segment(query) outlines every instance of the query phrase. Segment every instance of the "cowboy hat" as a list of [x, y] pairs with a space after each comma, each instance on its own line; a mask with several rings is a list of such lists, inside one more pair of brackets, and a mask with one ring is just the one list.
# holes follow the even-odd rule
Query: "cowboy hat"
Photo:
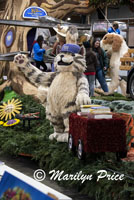
[[57, 33], [62, 36], [65, 37], [66, 37], [67, 29], [68, 31], [68, 26], [62, 26], [59, 24], [55, 27], [52, 28], [57, 32], [55, 33]]

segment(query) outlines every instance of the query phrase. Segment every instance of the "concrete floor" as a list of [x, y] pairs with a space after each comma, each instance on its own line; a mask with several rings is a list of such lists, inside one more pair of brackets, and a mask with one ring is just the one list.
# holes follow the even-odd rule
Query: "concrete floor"
[[[35, 170], [39, 169], [39, 168], [38, 164], [34, 161], [30, 160], [32, 159], [28, 157], [18, 156], [20, 157], [13, 157], [1, 154], [0, 155], [0, 161], [6, 162], [5, 163], [6, 165], [14, 169], [19, 171], [24, 174], [31, 177], [32, 179]], [[46, 177], [45, 181], [40, 182], [66, 195], [70, 197], [74, 200], [92, 200], [87, 197], [88, 196], [80, 195], [79, 195], [77, 191], [72, 190], [61, 187], [54, 181], [50, 181], [49, 177]]]

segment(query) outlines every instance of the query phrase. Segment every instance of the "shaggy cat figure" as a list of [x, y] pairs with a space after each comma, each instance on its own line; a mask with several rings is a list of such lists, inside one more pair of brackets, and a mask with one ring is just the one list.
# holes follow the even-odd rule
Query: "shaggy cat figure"
[[57, 55], [54, 62], [55, 66], [56, 72], [50, 72], [46, 73], [40, 71], [29, 62], [25, 55], [18, 54], [14, 59], [14, 62], [18, 67], [31, 82], [38, 87], [42, 86], [45, 87], [49, 87], [47, 96], [46, 113], [47, 117], [50, 121], [54, 128], [54, 133], [49, 136], [49, 139], [52, 140], [55, 138], [58, 142], [68, 142], [69, 124], [69, 117], [70, 113], [75, 112], [80, 109], [80, 105], [85, 104], [90, 104], [89, 92], [89, 88], [87, 80], [83, 74], [86, 68], [86, 63], [84, 57], [79, 54], [80, 48], [78, 45], [72, 44], [64, 44], [61, 50], [61, 53]]

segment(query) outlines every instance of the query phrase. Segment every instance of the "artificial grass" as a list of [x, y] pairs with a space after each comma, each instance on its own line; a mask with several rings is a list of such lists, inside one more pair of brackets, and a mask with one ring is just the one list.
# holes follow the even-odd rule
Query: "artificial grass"
[[[38, 121], [34, 121], [31, 123], [32, 127], [28, 132], [26, 126], [24, 130], [22, 127], [22, 122], [14, 127], [6, 127], [0, 126], [0, 150], [5, 153], [18, 156], [17, 155], [21, 153], [31, 154], [35, 160], [39, 163], [40, 168], [44, 169], [48, 175], [50, 170], [64, 170], [64, 174], [75, 174], [78, 172], [82, 171], [82, 173], [88, 175], [92, 174], [94, 179], [85, 181], [83, 184], [79, 181], [72, 180], [66, 181], [58, 181], [59, 184], [65, 187], [71, 188], [72, 187], [82, 194], [87, 194], [91, 199], [98, 200], [134, 200], [134, 164], [126, 162], [117, 162], [116, 157], [114, 153], [91, 154], [87, 155], [85, 160], [81, 161], [72, 153], [68, 152], [67, 143], [58, 143], [55, 141], [49, 141], [48, 136], [53, 132], [53, 128], [50, 125], [49, 121], [45, 117], [45, 109], [40, 105], [35, 102], [30, 96], [24, 96], [19, 98], [23, 103], [25, 113], [32, 112], [39, 110], [43, 111], [42, 112], [42, 119]], [[126, 175], [125, 179], [121, 181], [117, 181], [107, 180], [107, 178], [102, 179], [97, 183], [97, 172], [100, 170], [106, 170], [110, 174], [114, 174], [109, 170], [113, 170]]]
[[92, 99], [105, 100], [110, 101], [123, 100], [127, 101], [131, 101], [133, 99], [124, 96], [116, 92], [114, 93], [112, 94], [114, 95], [109, 95], [107, 96], [99, 93], [100, 95], [101, 96], [97, 96], [90, 98]]
[[18, 96], [13, 90], [12, 91], [10, 87], [6, 87], [4, 91], [4, 99], [3, 97], [2, 102], [8, 102], [6, 101], [13, 99], [11, 98], [16, 98]]

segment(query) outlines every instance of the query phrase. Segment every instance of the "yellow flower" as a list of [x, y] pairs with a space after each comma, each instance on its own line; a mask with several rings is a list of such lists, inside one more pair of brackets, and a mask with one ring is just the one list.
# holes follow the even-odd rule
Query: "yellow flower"
[[3, 125], [5, 123], [2, 121], [0, 121], [0, 125]]
[[8, 126], [13, 126], [19, 123], [21, 121], [18, 119], [12, 119], [10, 120], [9, 120], [2, 125], [7, 127]]
[[12, 114], [14, 118], [17, 112], [17, 114], [19, 114], [21, 109], [22, 109], [22, 106], [21, 101], [17, 100], [19, 99], [14, 100], [16, 99], [12, 99], [11, 102], [9, 99], [7, 103], [3, 103], [3, 105], [0, 105], [0, 118], [3, 119], [5, 118], [5, 120], [12, 119]]

